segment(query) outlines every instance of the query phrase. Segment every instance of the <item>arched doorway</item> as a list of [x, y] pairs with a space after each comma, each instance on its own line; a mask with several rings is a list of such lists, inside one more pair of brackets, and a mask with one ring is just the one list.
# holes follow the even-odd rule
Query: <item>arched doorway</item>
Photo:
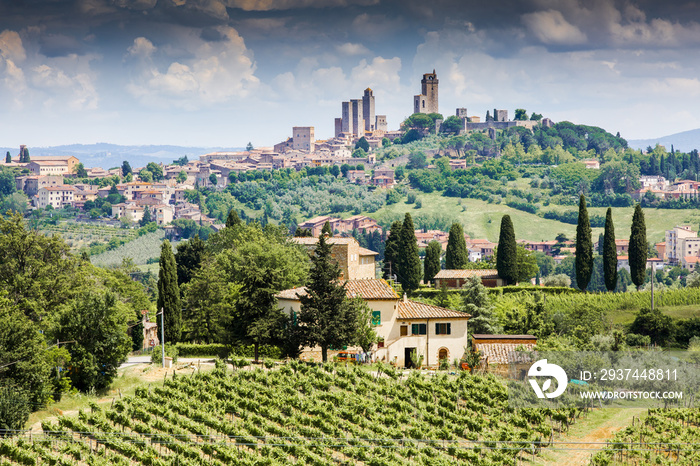
[[447, 360], [449, 360], [449, 351], [448, 349], [443, 347], [444, 348], [440, 348], [438, 354], [438, 361]]

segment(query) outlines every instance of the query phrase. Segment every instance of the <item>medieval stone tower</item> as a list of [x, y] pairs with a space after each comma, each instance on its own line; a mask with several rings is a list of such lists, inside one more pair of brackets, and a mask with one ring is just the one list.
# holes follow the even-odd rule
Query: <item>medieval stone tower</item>
[[424, 74], [421, 83], [421, 94], [414, 96], [414, 113], [439, 113], [438, 106], [438, 84], [439, 82], [435, 70], [431, 73]]

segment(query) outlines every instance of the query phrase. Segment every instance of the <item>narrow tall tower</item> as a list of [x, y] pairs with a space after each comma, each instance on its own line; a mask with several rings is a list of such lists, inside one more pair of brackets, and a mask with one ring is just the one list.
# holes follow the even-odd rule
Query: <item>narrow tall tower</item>
[[439, 81], [434, 69], [433, 72], [424, 74], [421, 83], [421, 94], [414, 96], [414, 113], [439, 113], [438, 98], [438, 87]]
[[365, 125], [364, 126], [365, 131], [373, 131], [376, 129], [375, 124], [375, 99], [373, 95], [373, 91], [369, 88], [364, 91], [363, 100], [362, 98], [363, 106], [363, 113]]

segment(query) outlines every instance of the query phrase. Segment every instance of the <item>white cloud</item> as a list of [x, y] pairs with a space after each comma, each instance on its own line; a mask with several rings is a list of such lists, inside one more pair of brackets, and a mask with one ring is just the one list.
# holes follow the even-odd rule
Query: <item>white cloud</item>
[[151, 56], [157, 49], [150, 40], [144, 37], [139, 37], [134, 40], [133, 45], [127, 48], [129, 55], [141, 58], [147, 58]]
[[357, 66], [352, 69], [351, 76], [352, 81], [364, 86], [375, 88], [380, 88], [388, 91], [400, 88], [400, 78], [399, 74], [402, 65], [400, 57], [394, 57], [390, 59], [386, 59], [382, 57], [375, 57], [370, 64], [364, 58]]
[[552, 10], [547, 10], [523, 15], [522, 20], [530, 32], [542, 42], [546, 44], [555, 45], [573, 45], [585, 43], [588, 37], [577, 27], [566, 20], [560, 11]]
[[351, 43], [349, 42], [336, 46], [336, 50], [341, 54], [349, 56], [360, 55], [364, 55], [370, 53], [369, 49], [367, 49], [364, 45], [357, 43]]
[[[245, 97], [250, 91], [258, 86], [258, 78], [254, 75], [255, 67], [243, 40], [234, 28], [227, 27], [218, 28], [224, 40], [213, 42], [205, 42], [200, 39], [198, 45], [194, 47], [194, 58], [182, 59], [171, 62], [164, 73], [151, 63], [142, 63], [140, 77], [132, 81], [127, 87], [128, 91], [145, 103], [168, 107], [172, 106], [193, 109], [220, 103], [236, 97]], [[139, 51], [147, 51], [152, 55], [157, 49], [149, 47], [150, 41], [143, 40], [137, 48], [136, 40], [133, 46]]]
[[26, 53], [19, 35], [17, 32], [10, 30], [4, 30], [0, 35], [0, 56], [5, 59], [11, 60], [15, 63], [23, 62], [26, 58]]

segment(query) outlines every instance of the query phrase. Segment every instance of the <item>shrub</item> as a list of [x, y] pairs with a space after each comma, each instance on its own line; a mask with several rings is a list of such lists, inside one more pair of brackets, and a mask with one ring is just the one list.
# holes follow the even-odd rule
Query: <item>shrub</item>
[[[151, 356], [151, 364], [162, 364], [162, 350], [160, 344], [153, 349]], [[178, 359], [178, 351], [177, 347], [172, 345], [166, 344], [165, 347], [165, 353], [166, 357], [173, 357], [173, 363], [176, 363]]]

